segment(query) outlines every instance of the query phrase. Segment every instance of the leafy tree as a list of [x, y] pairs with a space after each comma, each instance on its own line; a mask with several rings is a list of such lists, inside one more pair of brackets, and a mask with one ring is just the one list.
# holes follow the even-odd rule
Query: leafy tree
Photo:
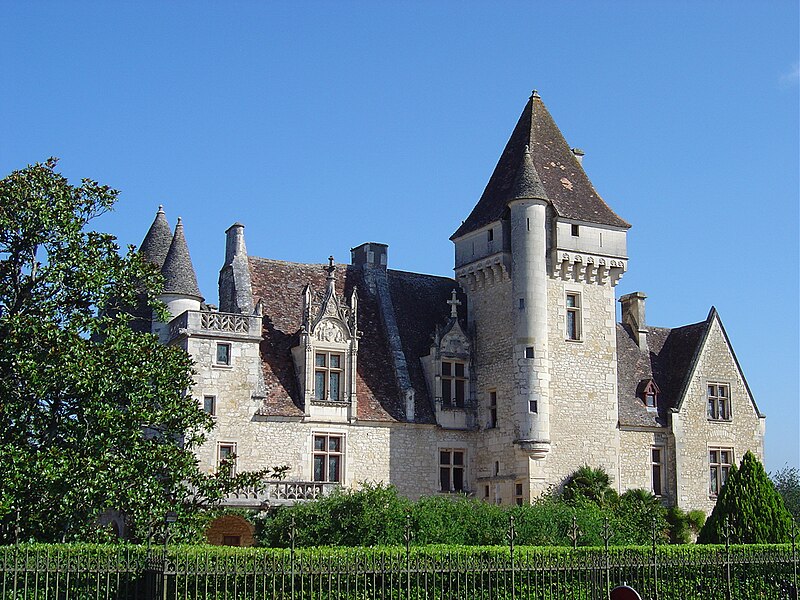
[[693, 510], [687, 512], [676, 506], [667, 509], [666, 519], [669, 525], [669, 535], [670, 543], [677, 544], [686, 544], [694, 541], [705, 523], [706, 517], [705, 513], [700, 510]]
[[791, 516], [784, 506], [782, 498], [775, 488], [757, 457], [748, 450], [744, 456], [738, 469], [732, 467], [728, 475], [726, 483], [720, 491], [715, 507], [703, 526], [698, 539], [698, 543], [721, 543], [725, 540], [726, 526], [732, 543], [782, 543], [788, 541], [788, 535], [791, 528]]
[[667, 511], [659, 499], [649, 491], [644, 489], [631, 489], [622, 494], [617, 505], [614, 510], [618, 521], [625, 531], [627, 539], [637, 544], [648, 544], [652, 542], [653, 529], [655, 525], [658, 543], [665, 543], [669, 538], [669, 524], [666, 518]]
[[617, 502], [618, 496], [616, 492], [611, 486], [611, 477], [602, 467], [594, 468], [584, 464], [567, 478], [562, 495], [563, 499], [571, 503], [578, 504], [584, 501], [589, 501], [603, 508], [611, 507]]
[[770, 476], [777, 490], [781, 496], [787, 509], [795, 519], [800, 519], [800, 470], [796, 467], [791, 467], [787, 466]]
[[55, 171], [55, 159], [14, 172], [0, 181], [0, 436], [0, 542], [16, 537], [43, 541], [97, 538], [96, 516], [106, 508], [124, 511], [136, 536], [144, 537], [162, 522], [166, 511], [175, 510], [189, 532], [197, 507], [216, 501], [237, 482], [223, 475], [201, 475], [193, 452], [213, 423], [186, 392], [192, 385], [191, 360], [183, 350], [160, 345], [154, 335], [134, 333], [128, 326], [131, 308], [144, 298], [164, 319], [166, 312], [154, 301], [161, 288], [160, 274], [131, 248], [123, 255], [112, 236], [87, 229], [91, 220], [111, 209], [119, 192], [86, 178], [76, 187]]

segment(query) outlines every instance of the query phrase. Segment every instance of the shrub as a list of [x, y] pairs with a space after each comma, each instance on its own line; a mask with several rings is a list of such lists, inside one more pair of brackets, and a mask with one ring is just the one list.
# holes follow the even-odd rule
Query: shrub
[[611, 486], [611, 477], [602, 467], [594, 468], [585, 464], [571, 474], [566, 481], [562, 496], [566, 501], [574, 503], [578, 502], [582, 499], [586, 499], [604, 508], [612, 507], [618, 499], [616, 491]]

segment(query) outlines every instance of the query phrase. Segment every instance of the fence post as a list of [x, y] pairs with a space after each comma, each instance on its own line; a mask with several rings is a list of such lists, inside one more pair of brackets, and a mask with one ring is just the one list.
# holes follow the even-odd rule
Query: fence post
[[511, 515], [509, 528], [506, 536], [509, 542], [511, 573], [511, 600], [515, 600], [515, 575], [514, 552], [514, 540], [516, 536], [515, 525], [515, 520], [513, 515]]
[[290, 541], [290, 563], [291, 585], [291, 599], [295, 600], [295, 549], [296, 527], [295, 518], [293, 514], [290, 521], [290, 529], [289, 533]]
[[572, 524], [571, 529], [567, 532], [567, 536], [571, 539], [573, 549], [577, 549], [577, 541], [581, 534], [581, 532], [577, 524], [577, 519], [575, 514], [573, 512], [572, 520]]
[[658, 600], [658, 576], [657, 553], [657, 521], [654, 517], [652, 527], [652, 546], [653, 568], [654, 587], [653, 590], [653, 600]]
[[723, 524], [723, 534], [725, 542], [725, 554], [726, 576], [726, 594], [727, 600], [732, 600], [731, 577], [730, 548], [729, 550], [730, 542], [730, 534], [731, 530], [729, 516], [726, 514]]
[[604, 542], [606, 588], [606, 598], [610, 597], [610, 562], [609, 543], [612, 536], [613, 538], [613, 533], [610, 527], [608, 516], [604, 517], [604, 522], [602, 535]]
[[406, 596], [407, 600], [410, 600], [411, 596], [411, 576], [410, 553], [410, 545], [412, 537], [411, 518], [411, 514], [409, 511], [406, 515], [404, 530], [404, 535], [406, 558]]
[[798, 594], [800, 590], [798, 589], [797, 566], [797, 554], [796, 537], [797, 539], [796, 521], [794, 517], [792, 517], [791, 526], [791, 531], [790, 535], [792, 543], [792, 553], [793, 575], [794, 600], [798, 600]]

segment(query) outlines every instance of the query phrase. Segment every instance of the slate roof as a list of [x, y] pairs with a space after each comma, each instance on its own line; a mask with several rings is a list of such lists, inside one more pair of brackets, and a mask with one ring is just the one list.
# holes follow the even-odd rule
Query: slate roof
[[162, 268], [171, 244], [173, 236], [171, 229], [168, 223], [162, 206], [159, 206], [156, 216], [147, 233], [140, 247], [140, 252], [160, 270]]
[[[254, 257], [249, 257], [251, 280], [254, 300], [263, 302], [264, 325], [261, 351], [266, 397], [260, 413], [269, 416], [302, 417], [304, 410], [290, 349], [298, 344], [302, 315], [302, 291], [308, 283], [316, 293], [325, 289], [324, 264], [301, 264]], [[358, 291], [358, 328], [363, 334], [359, 342], [356, 385], [358, 404], [358, 419], [366, 421], [405, 421], [405, 402], [397, 385], [389, 341], [381, 319], [378, 299], [365, 283], [363, 267], [350, 265], [336, 265], [336, 294], [349, 297], [355, 285]], [[432, 334], [437, 324], [445, 324], [450, 307], [445, 303], [457, 282], [447, 278], [388, 270], [387, 276], [396, 319], [416, 399], [416, 422], [435, 423], [433, 405], [428, 393], [419, 358], [429, 353]]]
[[468, 217], [450, 239], [456, 239], [501, 218], [508, 202], [514, 195], [513, 189], [520, 165], [524, 165], [524, 156], [526, 145], [530, 148], [533, 164], [547, 195], [557, 215], [564, 218], [618, 227], [629, 228], [629, 224], [612, 210], [597, 193], [538, 94], [534, 93], [529, 99], [521, 115], [480, 199]]
[[195, 273], [184, 234], [182, 221], [179, 217], [174, 234], [161, 270], [164, 280], [164, 292], [196, 297], [202, 300], [202, 296], [199, 290]]
[[[693, 368], [695, 357], [711, 323], [711, 313], [705, 321], [673, 329], [648, 326], [648, 353], [640, 349], [627, 327], [617, 323], [618, 384], [619, 420], [621, 426], [666, 426], [668, 410], [678, 406], [684, 388]], [[648, 411], [641, 398], [636, 395], [641, 382], [649, 379], [654, 380], [659, 389], [657, 411]]]

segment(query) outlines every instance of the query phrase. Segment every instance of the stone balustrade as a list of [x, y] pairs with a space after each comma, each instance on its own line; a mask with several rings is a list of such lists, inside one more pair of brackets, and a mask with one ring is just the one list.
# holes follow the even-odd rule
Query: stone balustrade
[[238, 492], [229, 494], [223, 502], [223, 506], [243, 508], [266, 508], [270, 506], [289, 505], [318, 499], [331, 493], [339, 484], [316, 482], [270, 480], [259, 486], [241, 490]]
[[172, 340], [182, 335], [198, 335], [229, 338], [258, 338], [261, 334], [261, 317], [257, 315], [250, 315], [209, 311], [186, 311], [169, 322], [169, 339]]

